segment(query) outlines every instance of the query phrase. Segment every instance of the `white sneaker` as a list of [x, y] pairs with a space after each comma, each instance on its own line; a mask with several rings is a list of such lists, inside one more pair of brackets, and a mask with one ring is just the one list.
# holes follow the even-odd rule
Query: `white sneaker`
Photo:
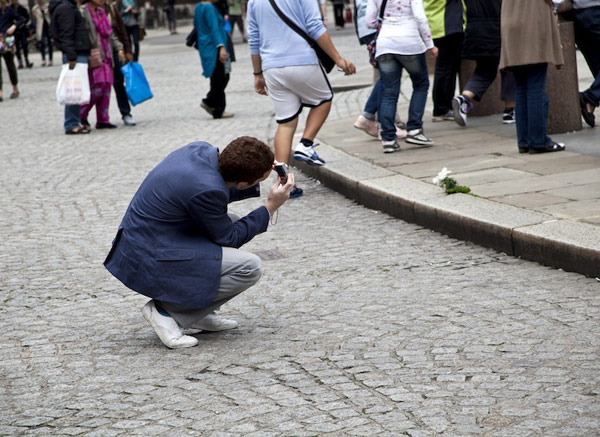
[[188, 328], [183, 331], [187, 334], [193, 334], [197, 333], [201, 331], [211, 331], [213, 332], [226, 330], [233, 329], [238, 327], [238, 323], [234, 320], [222, 318], [214, 312], [209, 314], [189, 328]]
[[[404, 123], [400, 122], [402, 124], [395, 124], [396, 134], [397, 139], [402, 139], [406, 138], [407, 134], [406, 125], [405, 127]], [[380, 141], [382, 140], [381, 131], [380, 129], [379, 129], [377, 137]]]
[[472, 104], [469, 99], [462, 95], [454, 97], [452, 103], [454, 120], [459, 126], [464, 127], [467, 125], [467, 114], [472, 107]]
[[434, 141], [424, 135], [422, 127], [421, 129], [416, 129], [409, 131], [405, 139], [405, 142], [408, 143], [422, 145], [433, 145]]
[[123, 122], [125, 126], [135, 126], [136, 124], [136, 122], [134, 118], [129, 114], [124, 116], [123, 117]]
[[383, 153], [393, 153], [400, 150], [400, 146], [395, 139], [391, 141], [382, 141], [383, 151]]
[[325, 166], [325, 161], [318, 156], [314, 148], [314, 144], [310, 146], [305, 146], [301, 141], [296, 147], [293, 154], [294, 159], [303, 161], [310, 165], [317, 166]]
[[156, 308], [153, 300], [150, 300], [141, 310], [143, 316], [153, 328], [158, 336], [165, 346], [172, 349], [181, 348], [186, 348], [195, 346], [199, 343], [196, 338], [189, 336], [183, 334], [178, 324], [172, 317], [161, 315]]
[[358, 117], [353, 125], [356, 128], [363, 131], [371, 136], [376, 137], [378, 132], [378, 125], [377, 121], [368, 119], [361, 114]]

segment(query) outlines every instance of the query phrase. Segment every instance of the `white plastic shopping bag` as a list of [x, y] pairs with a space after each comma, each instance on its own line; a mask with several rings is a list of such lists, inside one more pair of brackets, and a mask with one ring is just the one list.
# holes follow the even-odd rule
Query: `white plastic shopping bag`
[[65, 105], [81, 105], [89, 102], [90, 98], [90, 88], [88, 74], [88, 65], [85, 63], [77, 63], [73, 69], [69, 69], [69, 64], [63, 64], [56, 90], [56, 96], [58, 103]]

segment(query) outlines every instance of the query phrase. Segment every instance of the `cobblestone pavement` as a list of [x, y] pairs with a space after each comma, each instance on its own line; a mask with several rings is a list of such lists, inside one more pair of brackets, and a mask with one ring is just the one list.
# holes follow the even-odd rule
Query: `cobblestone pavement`
[[[285, 257], [266, 261], [263, 281], [223, 308], [223, 313], [240, 321], [240, 328], [226, 333], [201, 334], [199, 347], [173, 351], [164, 347], [138, 311], [147, 299], [124, 288], [101, 265], [128, 202], [147, 171], [170, 151], [193, 140], [204, 139], [220, 146], [241, 133], [267, 139], [273, 128], [270, 101], [253, 93], [247, 48], [240, 45], [228, 97], [235, 119], [213, 122], [199, 108], [199, 99], [207, 89], [195, 52], [181, 46], [143, 44], [141, 58], [157, 97], [133, 110], [138, 127], [94, 132], [88, 136], [65, 137], [61, 129], [61, 108], [52, 100], [59, 67], [21, 71], [22, 98], [1, 103], [0, 177], [2, 242], [0, 257], [0, 435], [174, 435], [243, 436], [300, 435], [593, 436], [600, 430], [599, 285], [596, 280], [544, 267], [449, 238], [362, 207], [300, 175], [300, 180], [308, 195], [284, 205], [277, 224], [247, 245], [249, 251], [276, 250]], [[356, 113], [366, 91], [338, 94], [332, 118]], [[354, 38], [347, 32], [333, 36], [348, 52]], [[241, 214], [260, 203], [255, 199], [232, 207]]]

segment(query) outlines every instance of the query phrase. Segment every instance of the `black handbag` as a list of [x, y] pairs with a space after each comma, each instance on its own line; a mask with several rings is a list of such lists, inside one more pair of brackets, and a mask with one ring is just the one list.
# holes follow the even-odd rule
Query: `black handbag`
[[197, 31], [195, 27], [194, 27], [191, 32], [187, 35], [185, 45], [192, 48], [197, 48]]
[[286, 16], [283, 13], [275, 3], [274, 0], [269, 0], [271, 5], [277, 14], [287, 25], [304, 39], [305, 39], [311, 48], [315, 51], [318, 58], [321, 64], [328, 74], [336, 65], [334, 60], [319, 46], [317, 42], [312, 39], [301, 29]]

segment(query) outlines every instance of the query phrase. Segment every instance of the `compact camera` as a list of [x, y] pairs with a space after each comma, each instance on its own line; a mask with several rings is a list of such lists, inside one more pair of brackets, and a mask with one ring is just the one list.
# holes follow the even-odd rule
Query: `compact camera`
[[275, 170], [281, 179], [281, 183], [282, 185], [287, 183], [288, 167], [288, 165], [284, 163], [279, 163], [275, 165]]

